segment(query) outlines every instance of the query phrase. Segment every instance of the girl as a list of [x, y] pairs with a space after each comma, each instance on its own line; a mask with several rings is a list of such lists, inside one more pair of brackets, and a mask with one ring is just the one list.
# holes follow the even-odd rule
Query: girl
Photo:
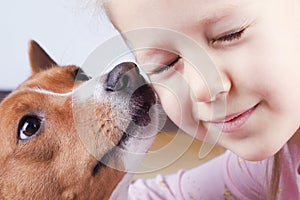
[[167, 114], [181, 129], [201, 140], [208, 138], [212, 143], [218, 139], [218, 144], [228, 148], [228, 152], [204, 165], [189, 171], [181, 171], [177, 174], [164, 177], [160, 176], [152, 180], [139, 180], [130, 186], [129, 194], [131, 199], [299, 199], [300, 178], [298, 170], [300, 162], [299, 140], [300, 105], [300, 93], [298, 89], [300, 85], [300, 61], [299, 57], [300, 47], [300, 0], [220, 0], [210, 1], [204, 0], [174, 1], [164, 0], [155, 1], [147, 0], [110, 0], [103, 3], [106, 12], [114, 26], [120, 31], [128, 45], [133, 49], [140, 66], [149, 76]]

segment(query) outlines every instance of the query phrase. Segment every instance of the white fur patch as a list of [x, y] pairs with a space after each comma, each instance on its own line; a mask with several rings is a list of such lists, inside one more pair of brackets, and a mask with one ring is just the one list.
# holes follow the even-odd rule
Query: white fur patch
[[29, 88], [28, 90], [32, 91], [33, 92], [37, 92], [37, 93], [49, 95], [54, 96], [64, 97], [69, 96], [73, 94], [73, 91], [65, 93], [58, 93], [51, 91], [40, 88]]

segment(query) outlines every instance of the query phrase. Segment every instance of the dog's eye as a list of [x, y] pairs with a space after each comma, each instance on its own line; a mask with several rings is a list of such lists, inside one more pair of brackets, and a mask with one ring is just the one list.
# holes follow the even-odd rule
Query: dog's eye
[[21, 140], [27, 140], [32, 138], [38, 135], [40, 132], [42, 121], [41, 119], [36, 116], [24, 116], [20, 121], [18, 129], [18, 139]]

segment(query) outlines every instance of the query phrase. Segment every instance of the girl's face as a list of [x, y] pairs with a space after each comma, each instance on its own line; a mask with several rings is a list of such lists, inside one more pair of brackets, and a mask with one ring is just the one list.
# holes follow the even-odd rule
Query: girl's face
[[[171, 119], [186, 132], [202, 140], [207, 133], [222, 133], [218, 143], [246, 159], [251, 160], [261, 160], [276, 153], [293, 135], [299, 129], [300, 115], [300, 22], [300, 4], [299, 0], [191, 0], [187, 1], [177, 0], [161, 0], [157, 1], [147, 0], [110, 0], [107, 5], [108, 13], [112, 21], [119, 31], [125, 32], [137, 29], [154, 27], [171, 34], [161, 34], [157, 35], [149, 33], [149, 37], [135, 36], [124, 36], [128, 43], [135, 49], [138, 62], [148, 75], [154, 86], [165, 110]], [[188, 44], [190, 42], [201, 47], [213, 63], [210, 63], [201, 51]], [[189, 42], [184, 41], [188, 38]]]

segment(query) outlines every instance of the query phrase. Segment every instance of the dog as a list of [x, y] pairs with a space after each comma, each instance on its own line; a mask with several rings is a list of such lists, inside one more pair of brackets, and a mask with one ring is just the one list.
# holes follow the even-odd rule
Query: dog
[[155, 105], [157, 102], [157, 98], [152, 88], [140, 74], [135, 64], [130, 62], [121, 63], [108, 73], [92, 79], [84, 73], [82, 69], [74, 65], [64, 66], [59, 66], [36, 41], [29, 41], [29, 56], [32, 75], [6, 97], [0, 104], [0, 132], [1, 136], [0, 145], [0, 199], [69, 199], [126, 199], [126, 193], [134, 171], [154, 139], [156, 132], [155, 128], [157, 122]]

